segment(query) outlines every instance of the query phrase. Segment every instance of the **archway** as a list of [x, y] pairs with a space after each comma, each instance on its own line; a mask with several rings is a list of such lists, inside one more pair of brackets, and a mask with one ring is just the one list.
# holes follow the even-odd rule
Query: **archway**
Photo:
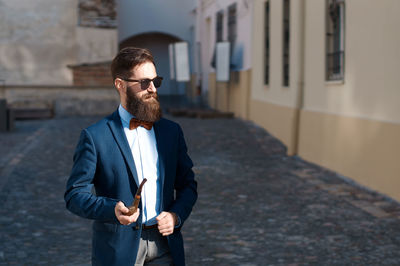
[[157, 92], [161, 95], [174, 95], [178, 94], [181, 95], [185, 93], [185, 89], [183, 84], [175, 84], [170, 78], [169, 59], [169, 55], [168, 46], [169, 44], [181, 41], [181, 40], [173, 36], [161, 33], [143, 33], [145, 34], [136, 35], [129, 38], [121, 42], [119, 46], [120, 49], [130, 46], [145, 48], [150, 50], [154, 57], [157, 69], [157, 74], [163, 77], [163, 84]]

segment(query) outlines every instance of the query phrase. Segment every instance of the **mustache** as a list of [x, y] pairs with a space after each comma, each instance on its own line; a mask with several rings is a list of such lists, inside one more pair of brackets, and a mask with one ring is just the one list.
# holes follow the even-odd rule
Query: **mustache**
[[127, 107], [129, 112], [136, 117], [141, 120], [152, 122], [158, 121], [162, 117], [162, 113], [157, 93], [153, 92], [148, 92], [140, 96], [131, 91], [127, 91]]
[[143, 94], [143, 99], [146, 99], [153, 98], [157, 100], [158, 100], [158, 96], [157, 93], [151, 92], [153, 93], [148, 93], [144, 95]]

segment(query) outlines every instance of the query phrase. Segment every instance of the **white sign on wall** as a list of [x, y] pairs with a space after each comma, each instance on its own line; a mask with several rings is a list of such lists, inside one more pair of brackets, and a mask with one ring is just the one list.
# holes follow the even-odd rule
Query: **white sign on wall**
[[187, 42], [179, 42], [174, 44], [175, 50], [174, 48], [175, 56], [175, 65], [176, 81], [190, 81], [189, 61], [188, 44]]
[[216, 77], [217, 81], [223, 81], [221, 82], [229, 81], [230, 75], [230, 43], [228, 42], [218, 42], [216, 46]]
[[170, 74], [170, 78], [171, 80], [175, 79], [175, 72], [174, 51], [174, 44], [169, 44], [168, 48], [169, 50], [169, 60]]

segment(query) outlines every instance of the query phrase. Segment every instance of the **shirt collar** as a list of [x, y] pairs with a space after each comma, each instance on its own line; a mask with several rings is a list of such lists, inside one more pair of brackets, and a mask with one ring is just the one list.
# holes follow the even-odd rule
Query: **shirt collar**
[[129, 125], [131, 118], [135, 117], [131, 114], [120, 104], [118, 110], [119, 114], [121, 118], [121, 122], [122, 120], [123, 124], [125, 124]]

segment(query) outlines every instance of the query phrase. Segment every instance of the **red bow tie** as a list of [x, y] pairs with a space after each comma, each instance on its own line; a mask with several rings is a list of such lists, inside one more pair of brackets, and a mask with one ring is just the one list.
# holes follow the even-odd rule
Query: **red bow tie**
[[129, 129], [131, 130], [135, 129], [140, 126], [141, 126], [148, 130], [152, 130], [151, 129], [154, 123], [141, 120], [134, 118], [133, 117], [130, 121], [129, 125]]

